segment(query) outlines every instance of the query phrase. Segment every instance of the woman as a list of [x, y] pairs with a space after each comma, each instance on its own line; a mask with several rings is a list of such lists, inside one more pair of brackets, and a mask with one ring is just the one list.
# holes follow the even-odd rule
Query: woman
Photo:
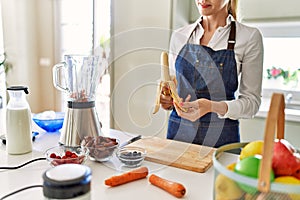
[[171, 69], [176, 72], [177, 87], [179, 95], [186, 100], [181, 105], [189, 110], [186, 112], [181, 111], [177, 106], [173, 106], [171, 98], [166, 91], [169, 88], [164, 88], [161, 97], [161, 104], [164, 109], [172, 110], [169, 120], [167, 138], [209, 146], [216, 147], [226, 144], [240, 141], [239, 132], [239, 118], [252, 118], [257, 112], [261, 102], [261, 92], [263, 61], [263, 46], [261, 33], [256, 28], [252, 28], [235, 21], [237, 0], [196, 0], [199, 12], [201, 16], [195, 23], [188, 25], [177, 30], [173, 33], [170, 44], [169, 61]]

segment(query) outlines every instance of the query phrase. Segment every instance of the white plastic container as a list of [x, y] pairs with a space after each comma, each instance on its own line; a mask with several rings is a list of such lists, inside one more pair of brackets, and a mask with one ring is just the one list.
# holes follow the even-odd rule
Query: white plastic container
[[7, 105], [6, 114], [6, 149], [9, 154], [24, 154], [32, 151], [32, 146], [31, 111], [28, 103], [24, 94], [28, 94], [28, 88], [23, 86], [13, 86], [8, 88], [7, 88], [10, 98], [10, 99]]

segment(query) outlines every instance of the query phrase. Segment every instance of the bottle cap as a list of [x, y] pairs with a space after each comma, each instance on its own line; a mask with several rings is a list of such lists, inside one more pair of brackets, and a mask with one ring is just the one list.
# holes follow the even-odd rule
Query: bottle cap
[[11, 90], [15, 91], [22, 90], [27, 94], [30, 93], [28, 91], [28, 87], [24, 86], [10, 86], [12, 87], [8, 87], [7, 90]]

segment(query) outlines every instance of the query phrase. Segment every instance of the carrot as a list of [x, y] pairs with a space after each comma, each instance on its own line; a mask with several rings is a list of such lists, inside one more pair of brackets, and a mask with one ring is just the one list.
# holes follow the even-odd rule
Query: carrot
[[147, 177], [148, 173], [148, 168], [146, 167], [140, 167], [140, 168], [129, 171], [119, 175], [113, 176], [105, 180], [105, 185], [110, 186], [116, 186], [133, 181]]
[[149, 182], [154, 185], [164, 190], [178, 198], [180, 198], [184, 196], [186, 192], [186, 190], [184, 186], [182, 184], [165, 179], [160, 177], [153, 174], [149, 177]]

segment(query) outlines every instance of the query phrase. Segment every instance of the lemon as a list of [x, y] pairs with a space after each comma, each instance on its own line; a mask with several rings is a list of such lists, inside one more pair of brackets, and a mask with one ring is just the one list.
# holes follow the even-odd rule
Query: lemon
[[275, 179], [274, 181], [278, 183], [289, 184], [300, 184], [300, 180], [292, 176], [282, 176], [275, 178]]
[[[299, 184], [300, 186], [300, 180], [292, 176], [282, 176], [275, 178], [274, 182], [284, 184]], [[299, 200], [300, 198], [300, 194], [289, 194], [289, 197], [293, 200]]]
[[239, 156], [240, 160], [241, 160], [247, 157], [257, 155], [262, 155], [263, 150], [263, 146], [264, 142], [260, 140], [256, 140], [258, 141], [253, 141], [249, 143], [241, 150], [240, 157]]

